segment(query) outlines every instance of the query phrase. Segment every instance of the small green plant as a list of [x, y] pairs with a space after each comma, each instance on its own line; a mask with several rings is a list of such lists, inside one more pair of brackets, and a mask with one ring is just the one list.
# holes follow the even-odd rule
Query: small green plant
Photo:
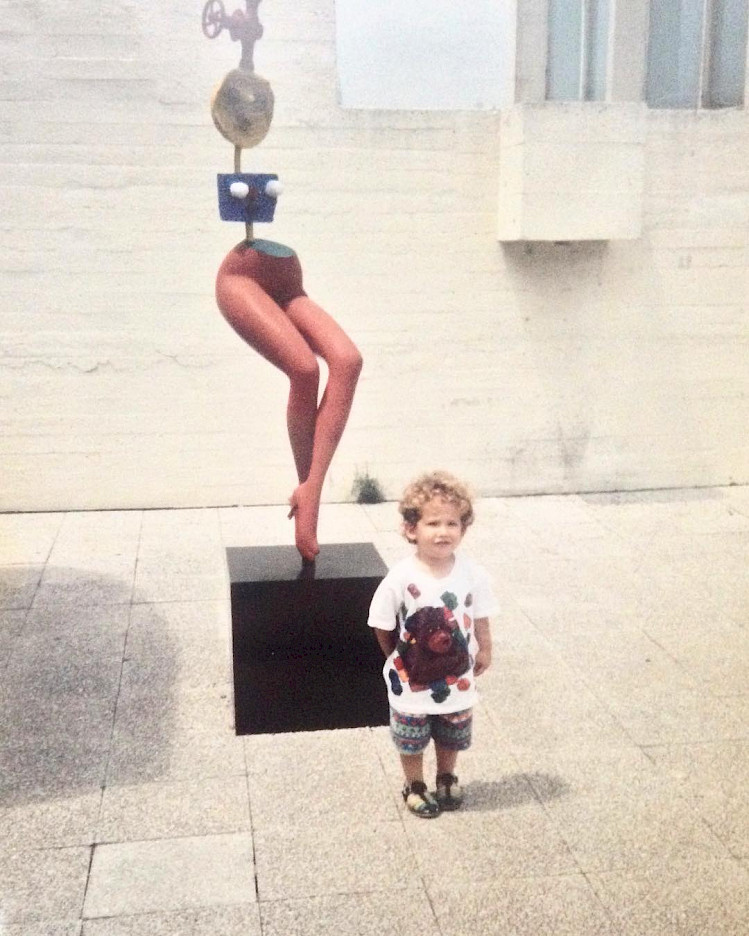
[[366, 472], [362, 474], [357, 473], [353, 483], [353, 495], [356, 503], [363, 504], [375, 504], [384, 502], [386, 498], [378, 481]]

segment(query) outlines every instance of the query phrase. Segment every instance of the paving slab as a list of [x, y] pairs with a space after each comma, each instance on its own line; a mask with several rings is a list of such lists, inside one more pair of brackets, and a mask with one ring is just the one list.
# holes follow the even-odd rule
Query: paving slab
[[356, 894], [370, 891], [376, 881], [377, 889], [391, 890], [406, 889], [414, 875], [414, 860], [400, 821], [380, 822], [340, 823], [334, 818], [306, 827], [283, 826], [272, 829], [261, 828], [255, 830], [259, 898], [261, 902], [342, 893]]
[[65, 513], [26, 513], [22, 514], [2, 513], [0, 517], [0, 564], [4, 566], [16, 564], [43, 565], [47, 560], [64, 519]]
[[727, 851], [705, 823], [684, 804], [665, 797], [649, 800], [622, 797], [619, 801], [589, 801], [562, 808], [551, 817], [584, 872], [659, 867], [676, 858], [691, 858], [696, 862], [727, 856]]
[[730, 702], [725, 699], [715, 697], [706, 690], [699, 691], [676, 689], [664, 692], [659, 686], [630, 692], [609, 691], [606, 700], [607, 706], [629, 736], [639, 745], [654, 745], [672, 743], [693, 743], [747, 738], [749, 730], [743, 720], [733, 709]]
[[8, 666], [17, 639], [24, 629], [27, 613], [25, 609], [6, 610], [0, 609], [0, 674]]
[[580, 675], [587, 685], [595, 689], [599, 695], [612, 688], [624, 693], [659, 685], [664, 691], [672, 689], [696, 689], [700, 684], [679, 659], [634, 625], [629, 631], [622, 628], [607, 632], [601, 629], [592, 632], [556, 633], [549, 638], [569, 667]]
[[37, 734], [25, 734], [0, 746], [0, 804], [4, 807], [61, 798], [76, 797], [102, 785], [105, 777], [108, 757], [108, 733], [103, 729], [92, 738], [87, 731], [87, 723], [84, 719], [79, 727], [71, 727], [62, 732], [48, 729]]
[[27, 922], [20, 924], [10, 924], [4, 925], [2, 930], [3, 936], [81, 936], [82, 921], [55, 922], [50, 920], [38, 923]]
[[3, 924], [30, 923], [39, 921], [72, 922], [80, 918], [89, 867], [91, 849], [86, 847], [12, 851], [0, 850], [0, 919]]
[[82, 936], [261, 936], [259, 908], [255, 905], [239, 905], [235, 906], [200, 908], [180, 911], [148, 913], [87, 920], [83, 925]]
[[734, 508], [731, 501], [722, 488], [698, 488], [621, 492], [584, 495], [583, 499], [600, 522], [624, 535], [652, 540], [653, 536], [661, 534], [672, 535], [676, 531], [705, 533], [746, 528], [747, 517], [740, 515]]
[[[206, 729], [200, 720], [186, 725], [182, 719], [179, 699], [159, 694], [141, 696], [128, 702], [117, 714], [111, 740], [110, 755], [107, 768], [107, 784], [121, 785], [131, 783], [192, 779], [203, 779], [230, 774], [244, 774], [246, 769], [242, 742], [227, 725], [219, 731], [209, 725]], [[216, 688], [216, 696], [221, 701], [223, 686]]]
[[566, 666], [563, 658], [553, 639], [533, 622], [520, 607], [507, 599], [501, 600], [502, 612], [501, 620], [491, 621], [491, 630], [494, 648], [492, 666], [481, 678], [480, 686], [484, 691], [496, 686], [500, 688], [506, 671], [523, 670], [528, 667], [543, 667], [550, 670], [568, 671], [568, 675], [572, 676], [572, 670]]
[[688, 584], [651, 587], [642, 591], [632, 619], [640, 622], [644, 632], [657, 641], [662, 642], [667, 639], [677, 640], [681, 634], [695, 634], [709, 632], [713, 627], [731, 623], [732, 619], [727, 616], [707, 599], [691, 590]]
[[355, 894], [335, 894], [298, 899], [261, 902], [260, 909], [263, 936], [320, 936], [324, 934], [356, 934], [360, 936], [442, 936], [426, 893], [420, 880], [412, 880], [407, 890], [374, 891]]
[[104, 791], [96, 836], [96, 842], [123, 842], [250, 831], [249, 801], [245, 775], [230, 775], [205, 779], [109, 787]]
[[116, 698], [121, 672], [125, 635], [107, 631], [105, 622], [100, 631], [46, 635], [35, 628], [27, 627], [14, 643], [12, 667], [5, 685], [0, 688], [0, 697], [8, 698], [11, 691], [16, 699], [26, 697], [53, 701], [57, 698], [71, 695], [84, 699]]
[[261, 830], [300, 825], [319, 824], [324, 827], [336, 822], [347, 824], [365, 820], [379, 821], [398, 820], [398, 813], [394, 800], [385, 783], [382, 767], [373, 752], [370, 761], [361, 761], [342, 759], [331, 769], [331, 760], [317, 770], [311, 763], [291, 758], [277, 771], [251, 773], [250, 792], [253, 824], [256, 829]]
[[728, 565], [728, 558], [720, 551], [717, 555], [702, 558], [702, 568], [705, 579], [704, 587], [707, 598], [707, 607], [714, 606], [740, 626], [746, 626], [749, 622], [749, 585], [746, 574], [748, 554], [732, 562], [733, 568]]
[[736, 862], [728, 861], [668, 863], [641, 873], [589, 875], [590, 884], [624, 936], [706, 936], [745, 936], [749, 910], [749, 873]]
[[703, 686], [716, 696], [730, 696], [745, 694], [749, 685], [749, 631], [733, 621], [713, 620], [700, 631], [688, 631], [661, 635], [659, 639], [662, 646], [692, 680], [693, 686]]
[[361, 542], [370, 540], [376, 528], [370, 516], [362, 505], [351, 503], [326, 504], [326, 509], [320, 512], [318, 524], [318, 539], [321, 544]]
[[[69, 660], [64, 653], [54, 654], [40, 666], [39, 692], [34, 691], [33, 675], [25, 666], [19, 670], [14, 667], [15, 659], [26, 643], [19, 637], [7, 673], [8, 679], [0, 689], [0, 727], [13, 746], [29, 748], [33, 745], [58, 747], [62, 750], [65, 744], [81, 742], [90, 747], [107, 745], [111, 733], [116, 702], [117, 682], [117, 664], [108, 659], [97, 674], [86, 665], [75, 666], [81, 658]], [[60, 672], [61, 691], [54, 692], [54, 673], [53, 666], [56, 661]]]
[[219, 519], [219, 510], [215, 508], [202, 508], [203, 509], [161, 510], [150, 510], [143, 513], [138, 546], [139, 559], [161, 558], [165, 556], [187, 557], [191, 560], [200, 555], [215, 556], [221, 541], [221, 527]]
[[537, 748], [576, 748], [581, 745], [596, 745], [613, 746], [626, 745], [630, 740], [624, 722], [578, 677], [558, 668], [544, 667], [527, 667], [524, 672], [517, 668], [507, 671], [505, 680], [497, 687], [482, 692], [483, 703], [490, 716], [495, 729], [514, 751]]
[[634, 747], [623, 749], [600, 749], [584, 752], [525, 752], [518, 757], [521, 763], [531, 776], [555, 769], [566, 785], [565, 795], [548, 800], [545, 809], [585, 872], [628, 869], [657, 866], [683, 857], [695, 861], [729, 857], [725, 847], [695, 809], [645, 753]]
[[440, 886], [429, 886], [429, 892], [442, 936], [495, 936], [506, 933], [515, 936], [538, 936], [543, 933], [558, 936], [579, 936], [584, 933], [599, 936], [619, 936], [620, 930], [613, 921], [584, 876], [580, 874], [536, 877], [487, 882], [466, 882], [457, 887], [449, 881]]
[[27, 636], [41, 636], [52, 642], [62, 637], [70, 639], [78, 638], [83, 645], [96, 640], [103, 641], [119, 639], [124, 640], [129, 625], [130, 609], [126, 604], [115, 606], [90, 605], [86, 603], [76, 606], [72, 609], [57, 605], [44, 608], [35, 607], [28, 611], [24, 631]]
[[40, 565], [7, 565], [0, 568], [0, 609], [14, 610], [21, 609], [27, 609], [31, 606], [42, 576], [44, 567]]
[[27, 609], [0, 609], [0, 639], [5, 639], [12, 640], [18, 637], [24, 629], [28, 614]]
[[102, 790], [97, 786], [87, 791], [76, 791], [73, 795], [56, 797], [42, 793], [13, 805], [0, 805], [0, 839], [4, 851], [11, 852], [15, 850], [55, 848], [92, 845], [95, 839], [95, 832], [101, 804]]
[[135, 576], [135, 602], [174, 602], [220, 600], [226, 596], [226, 572], [217, 554], [210, 555], [178, 556], [164, 554], [139, 558]]
[[659, 771], [707, 824], [734, 857], [749, 859], [749, 741], [730, 741], [695, 745], [676, 745], [648, 748], [647, 753]]
[[294, 768], [302, 767], [314, 772], [328, 772], [331, 763], [340, 762], [363, 764], [372, 763], [378, 759], [377, 737], [383, 730], [364, 727], [331, 731], [298, 732], [281, 735], [244, 735], [242, 740], [247, 757], [247, 767], [250, 774], [266, 773], [278, 776], [290, 766]]
[[162, 912], [192, 908], [254, 903], [256, 895], [253, 873], [253, 851], [251, 835], [244, 833], [99, 845], [95, 847], [83, 914], [84, 918], [110, 917], [149, 912]]
[[451, 882], [456, 885], [524, 876], [553, 876], [579, 872], [580, 868], [569, 848], [538, 802], [527, 802], [497, 813], [485, 812], [445, 813], [428, 822], [409, 816], [404, 825], [409, 843], [415, 855], [419, 870], [430, 892], [444, 882], [447, 868]]
[[171, 730], [178, 733], [200, 730], [234, 736], [233, 688], [230, 682], [219, 681], [205, 684], [192, 684], [186, 680], [162, 682], [153, 678], [156, 673], [162, 674], [163, 670], [151, 670], [150, 679], [143, 679], [141, 670], [130, 666], [131, 661], [128, 657], [124, 663], [119, 695], [116, 726], [144, 734], [158, 730], [158, 722], [168, 715]]
[[124, 566], [118, 565], [103, 571], [90, 568], [47, 567], [40, 583], [34, 594], [32, 607], [39, 611], [57, 612], [67, 617], [75, 615], [77, 609], [88, 606], [121, 605], [129, 606], [133, 591], [134, 561]]
[[730, 703], [732, 712], [739, 718], [744, 726], [749, 728], [749, 695], [736, 695], [726, 699]]
[[294, 545], [293, 523], [285, 520], [287, 512], [281, 505], [261, 505], [249, 507], [218, 508], [222, 547]]
[[[461, 765], [462, 776], [470, 778], [462, 782], [465, 794], [463, 814], [477, 812], [493, 813], [514, 809], [530, 803], [543, 802], [566, 795], [569, 790], [568, 784], [561, 775], [539, 771], [535, 772], [516, 771], [498, 775], [492, 779], [469, 779], [476, 774], [466, 772]], [[491, 777], [492, 773], [487, 772], [482, 775]]]
[[111, 561], [134, 556], [137, 550], [143, 515], [140, 510], [124, 511], [103, 511], [68, 512], [60, 515], [62, 521], [48, 558], [49, 566], [84, 563], [105, 560]]
[[529, 599], [520, 597], [516, 601], [517, 605], [537, 629], [549, 638], [561, 635], [589, 634], [599, 632], [612, 634], [620, 630], [630, 631], [638, 629], [641, 625], [637, 613], [639, 596], [628, 603], [621, 603], [617, 594], [598, 596], [594, 599], [583, 595], [576, 599], [568, 598], [561, 602], [552, 594]]
[[222, 600], [181, 601], [136, 604], [132, 609], [126, 649], [127, 680], [135, 683], [140, 673], [142, 684], [167, 686], [183, 682], [192, 687], [232, 683], [231, 661], [230, 616], [225, 587]]

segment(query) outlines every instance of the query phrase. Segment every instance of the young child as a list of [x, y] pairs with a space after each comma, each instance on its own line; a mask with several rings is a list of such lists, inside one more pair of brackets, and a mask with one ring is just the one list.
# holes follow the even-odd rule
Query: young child
[[[445, 472], [433, 472], [416, 479], [405, 491], [399, 505], [405, 538], [415, 546], [415, 552], [395, 565], [378, 586], [370, 607], [369, 622], [387, 659], [383, 671], [388, 691], [391, 733], [405, 773], [404, 800], [410, 812], [427, 819], [460, 807], [464, 798], [455, 771], [458, 752], [471, 746], [472, 706], [476, 699], [475, 679], [491, 665], [491, 642], [489, 615], [495, 612], [495, 602], [486, 570], [456, 551], [474, 515], [470, 496], [464, 484]], [[423, 778], [423, 752], [433, 738], [437, 764], [436, 791], [430, 794]]]

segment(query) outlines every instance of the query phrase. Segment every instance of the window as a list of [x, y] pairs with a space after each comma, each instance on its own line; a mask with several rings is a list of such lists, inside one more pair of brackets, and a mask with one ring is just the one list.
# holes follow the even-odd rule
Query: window
[[606, 93], [606, 75], [608, 59], [609, 31], [609, 0], [549, 0], [547, 80], [546, 96], [548, 100], [604, 100]]
[[744, 102], [748, 5], [746, 0], [651, 0], [646, 98], [649, 105], [655, 108], [714, 108], [738, 106]]

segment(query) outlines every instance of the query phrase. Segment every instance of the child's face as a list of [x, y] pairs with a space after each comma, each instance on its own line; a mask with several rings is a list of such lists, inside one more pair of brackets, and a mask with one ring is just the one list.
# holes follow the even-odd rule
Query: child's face
[[462, 540], [464, 532], [459, 509], [456, 505], [436, 496], [424, 505], [420, 519], [416, 523], [407, 525], [408, 538], [416, 545], [418, 555], [426, 561], [439, 562], [449, 558]]

